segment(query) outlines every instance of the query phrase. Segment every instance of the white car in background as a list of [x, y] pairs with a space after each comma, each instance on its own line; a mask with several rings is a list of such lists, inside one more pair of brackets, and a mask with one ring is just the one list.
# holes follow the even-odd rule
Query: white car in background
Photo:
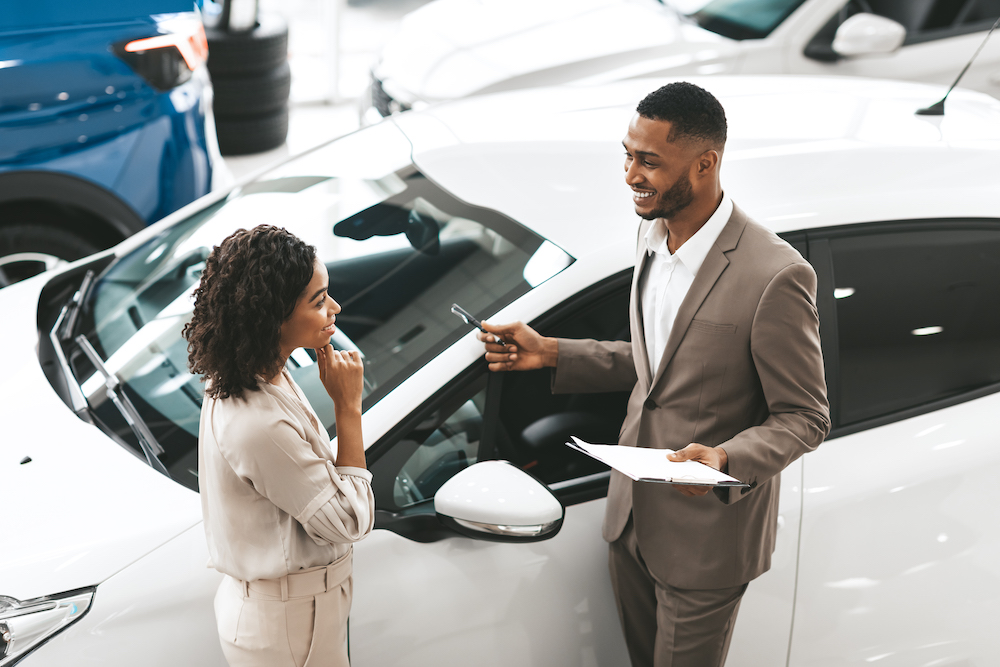
[[[389, 41], [373, 69], [370, 90], [361, 103], [362, 122], [373, 123], [383, 116], [440, 101], [500, 91], [563, 84], [596, 84], [637, 78], [718, 74], [763, 74], [848, 75], [950, 84], [983, 40], [985, 33], [1000, 16], [1000, 0], [629, 0], [434, 0], [404, 17], [397, 35]], [[991, 40], [964, 78], [962, 86], [1000, 96], [1000, 40]]]
[[[599, 536], [609, 472], [562, 445], [569, 435], [613, 443], [624, 414], [626, 394], [550, 395], [548, 373], [488, 374], [474, 332], [449, 312], [453, 302], [495, 322], [521, 319], [554, 336], [625, 337], [637, 221], [623, 176], [621, 141], [637, 101], [661, 82], [640, 81], [602, 87], [527, 91], [473, 99], [400, 116], [325, 145], [230, 190], [199, 201], [113, 249], [0, 291], [0, 347], [7, 360], [0, 384], [0, 488], [4, 502], [0, 592], [0, 665], [53, 666], [223, 665], [211, 602], [221, 576], [209, 567], [197, 490], [196, 443], [201, 387], [186, 369], [186, 345], [180, 334], [205, 257], [231, 230], [267, 222], [282, 224], [313, 244], [330, 268], [331, 292], [343, 304], [335, 345], [360, 349], [366, 358], [365, 441], [377, 502], [376, 529], [356, 547], [350, 650], [354, 665], [617, 667], [628, 663], [607, 575], [607, 547]], [[697, 81], [719, 96], [731, 121], [722, 181], [735, 202], [803, 252], [819, 273], [818, 302], [834, 424], [830, 440], [782, 473], [778, 541], [771, 570], [750, 584], [735, 631], [728, 666], [983, 665], [1000, 655], [1000, 538], [993, 499], [1000, 469], [1000, 361], [1000, 102], [979, 93], [956, 90], [943, 117], [916, 116], [913, 111], [942, 97], [942, 87], [860, 79], [711, 77]], [[290, 369], [333, 432], [334, 416], [309, 352], [293, 354]]]

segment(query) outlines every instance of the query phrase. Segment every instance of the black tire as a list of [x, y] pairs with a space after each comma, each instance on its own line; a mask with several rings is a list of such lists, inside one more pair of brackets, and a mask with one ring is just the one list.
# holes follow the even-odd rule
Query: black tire
[[265, 73], [236, 76], [213, 77], [214, 99], [214, 110], [216, 114], [226, 117], [264, 115], [277, 111], [287, 104], [290, 90], [291, 76], [289, 65], [287, 61], [278, 67]]
[[243, 75], [259, 72], [268, 72], [287, 62], [288, 40], [288, 31], [286, 22], [278, 15], [260, 14], [257, 26], [253, 30], [238, 33], [206, 28], [206, 34], [209, 45], [208, 69], [213, 78], [234, 75]]
[[223, 155], [232, 156], [258, 153], [275, 148], [283, 144], [287, 135], [289, 117], [287, 104], [275, 113], [258, 116], [216, 116], [216, 127], [220, 151]]
[[[0, 227], [0, 287], [29, 278], [49, 268], [54, 268], [57, 263], [73, 261], [94, 253], [101, 249], [97, 245], [86, 239], [62, 228], [27, 222], [21, 222]], [[13, 256], [27, 253], [28, 257], [18, 259]]]

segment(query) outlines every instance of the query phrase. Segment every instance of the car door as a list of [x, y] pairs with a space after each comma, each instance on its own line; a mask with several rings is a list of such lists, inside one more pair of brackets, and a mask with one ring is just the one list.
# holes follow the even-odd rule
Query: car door
[[[986, 32], [1000, 15], [1000, 2], [992, 0], [852, 0], [829, 6], [790, 41], [787, 59], [789, 73], [799, 74], [829, 74], [924, 81], [930, 83], [951, 84], [982, 42]], [[837, 29], [845, 19], [861, 12], [870, 13], [894, 20], [906, 29], [906, 37], [902, 46], [892, 54], [844, 58], [833, 52], [832, 43]], [[1000, 42], [990, 40], [963, 79], [962, 86], [996, 95], [1000, 90]]]
[[995, 630], [1000, 617], [1000, 550], [993, 488], [1000, 472], [1000, 319], [1000, 220], [941, 220], [857, 226], [812, 234], [808, 250], [819, 275], [821, 322], [835, 427], [828, 441], [804, 460], [804, 501], [794, 630], [789, 665], [805, 666], [877, 664], [881, 666], [991, 664], [1000, 646]]
[[[570, 432], [595, 441], [615, 441], [626, 410], [627, 393], [553, 396], [549, 390], [549, 371], [491, 375], [482, 360], [466, 369], [368, 451], [377, 509], [375, 530], [356, 547], [354, 600], [350, 633], [352, 660], [361, 665], [536, 665], [540, 666], [619, 665], [628, 663], [607, 571], [607, 548], [600, 531], [609, 474], [606, 468], [563, 445]], [[546, 541], [524, 544], [499, 543], [468, 538], [446, 530], [433, 513], [433, 494], [451, 476], [479, 460], [505, 458], [547, 484], [566, 507], [561, 532]], [[543, 334], [627, 338], [629, 271], [588, 289], [534, 323]]]

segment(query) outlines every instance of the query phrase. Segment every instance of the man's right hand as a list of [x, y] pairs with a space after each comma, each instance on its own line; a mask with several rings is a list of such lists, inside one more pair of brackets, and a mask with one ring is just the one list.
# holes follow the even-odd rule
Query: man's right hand
[[[520, 322], [495, 326], [483, 321], [482, 326], [489, 334], [480, 332], [477, 337], [485, 343], [487, 364], [491, 371], [532, 370], [547, 367], [555, 367], [558, 354], [558, 341], [554, 338], [543, 337], [534, 330]], [[491, 333], [503, 339], [504, 343], [496, 343], [494, 337]]]

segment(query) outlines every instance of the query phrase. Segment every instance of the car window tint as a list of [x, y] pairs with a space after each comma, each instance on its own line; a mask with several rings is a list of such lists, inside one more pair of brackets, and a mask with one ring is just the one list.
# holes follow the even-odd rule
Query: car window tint
[[[495, 443], [498, 458], [508, 460], [548, 484], [564, 481], [608, 470], [606, 466], [565, 446], [571, 434], [594, 443], [616, 444], [624, 420], [629, 392], [565, 394], [553, 395], [550, 389], [551, 371], [545, 370], [506, 374], [503, 378], [498, 430]], [[626, 281], [613, 292], [583, 305], [550, 326], [541, 328], [545, 335], [572, 338], [592, 338], [600, 340], [629, 340], [628, 300], [630, 287]]]
[[840, 399], [840, 420], [843, 425], [877, 417], [1000, 382], [1000, 229], [930, 229], [902, 231], [831, 239], [839, 339]]
[[428, 414], [422, 415], [420, 421], [385, 454], [381, 456], [372, 464], [373, 486], [377, 506], [381, 509], [398, 511], [432, 499], [439, 488], [456, 473], [478, 461], [486, 398], [486, 376], [484, 371], [469, 385], [445, 400]]

